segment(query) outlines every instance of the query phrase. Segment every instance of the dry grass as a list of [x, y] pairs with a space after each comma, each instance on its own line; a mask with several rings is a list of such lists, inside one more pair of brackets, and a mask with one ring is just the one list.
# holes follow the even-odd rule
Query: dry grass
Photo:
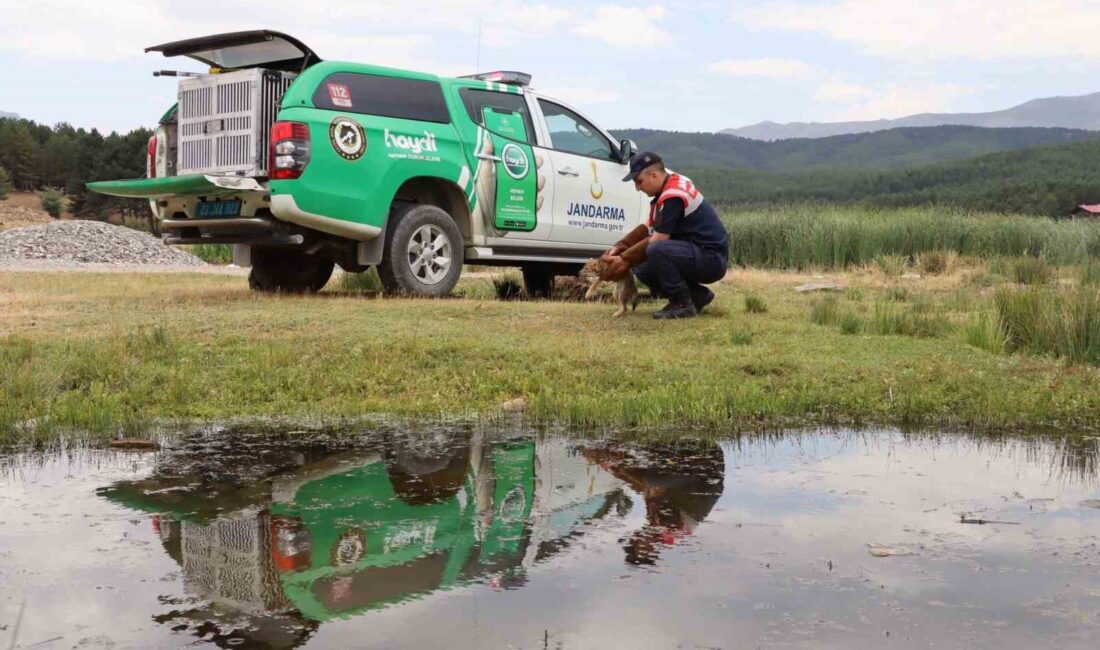
[[38, 195], [32, 192], [12, 192], [6, 200], [0, 202], [0, 231], [44, 223], [54, 221], [46, 212], [41, 209], [41, 201]]

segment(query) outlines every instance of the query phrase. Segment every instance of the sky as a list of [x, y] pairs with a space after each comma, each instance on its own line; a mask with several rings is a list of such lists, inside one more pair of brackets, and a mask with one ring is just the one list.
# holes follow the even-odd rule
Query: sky
[[176, 78], [151, 76], [154, 69], [203, 70], [196, 62], [142, 53], [147, 46], [214, 33], [264, 28], [287, 32], [305, 42], [324, 59], [356, 61], [454, 75], [501, 69], [531, 72], [536, 90], [572, 105], [607, 129], [641, 127], [686, 131], [712, 131], [764, 121], [833, 121], [891, 118], [922, 112], [980, 112], [1006, 108], [1039, 97], [1079, 95], [1100, 91], [1095, 71], [1100, 59], [1100, 0], [713, 0], [637, 3], [522, 2], [487, 0], [436, 1], [272, 0], [257, 2], [198, 0], [0, 0], [0, 110], [48, 124], [61, 122], [108, 131], [150, 126], [175, 100]]

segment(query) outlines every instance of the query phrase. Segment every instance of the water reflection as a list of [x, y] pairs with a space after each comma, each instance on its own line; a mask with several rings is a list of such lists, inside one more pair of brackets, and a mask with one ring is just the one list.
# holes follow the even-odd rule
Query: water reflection
[[[636, 442], [463, 429], [309, 436], [233, 430], [185, 436], [164, 452], [70, 451], [0, 457], [0, 647], [29, 647], [64, 634], [59, 646], [170, 648], [203, 643], [227, 647], [740, 647], [729, 639], [755, 640], [763, 647], [875, 647], [884, 641], [903, 647], [1092, 648], [1100, 625], [1100, 484], [1097, 477], [1097, 438], [962, 436], [850, 431], [738, 437], [712, 442]], [[22, 600], [28, 604], [17, 641], [9, 638]], [[967, 521], [1010, 521], [1012, 525], [976, 525]]]
[[627, 484], [645, 500], [645, 525], [629, 537], [623, 547], [629, 564], [655, 564], [661, 550], [692, 534], [713, 508], [723, 491], [725, 468], [723, 452], [717, 443], [681, 442], [677, 443], [656, 443], [642, 446], [611, 443], [583, 447], [582, 452], [585, 458]]
[[[721, 496], [724, 470], [722, 450], [716, 443], [639, 446], [608, 442], [495, 438], [482, 432], [445, 431], [426, 436], [390, 434], [375, 444], [354, 444], [350, 450], [330, 444], [286, 442], [267, 448], [260, 440], [237, 446], [229, 459], [204, 445], [164, 456], [147, 479], [118, 482], [98, 492], [116, 504], [148, 512], [166, 552], [181, 566], [186, 587], [208, 603], [200, 608], [174, 610], [157, 621], [219, 643], [241, 638], [273, 647], [292, 647], [309, 638], [319, 622], [344, 617], [474, 581], [506, 589], [522, 585], [529, 567], [568, 548], [590, 522], [627, 516], [633, 505], [624, 485], [644, 499], [646, 524], [623, 540], [627, 562], [654, 564], [661, 549], [692, 533]], [[227, 608], [240, 620], [223, 615]]]

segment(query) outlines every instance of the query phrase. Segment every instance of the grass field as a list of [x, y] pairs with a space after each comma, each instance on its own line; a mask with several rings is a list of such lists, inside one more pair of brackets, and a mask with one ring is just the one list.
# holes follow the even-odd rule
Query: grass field
[[[801, 424], [876, 423], [1003, 429], [1050, 427], [1081, 430], [1100, 428], [1100, 370], [1087, 364], [1077, 364], [998, 342], [996, 292], [1016, 288], [990, 264], [960, 259], [948, 273], [921, 278], [891, 275], [874, 263], [845, 273], [803, 273], [733, 269], [718, 288], [718, 299], [703, 317], [681, 322], [653, 322], [651, 302], [621, 320], [612, 320], [610, 303], [495, 301], [492, 278], [463, 279], [456, 300], [382, 299], [345, 291], [337, 281], [316, 297], [266, 296], [251, 293], [241, 278], [203, 275], [0, 273], [0, 440], [49, 439], [71, 429], [107, 436], [120, 431], [138, 433], [155, 420], [386, 415], [417, 418], [494, 416], [503, 402], [523, 397], [531, 418], [587, 426], [641, 427], [672, 432], [700, 429], [728, 431]], [[795, 293], [796, 284], [830, 280], [846, 283], [847, 291], [829, 296]], [[1078, 283], [1082, 268], [1057, 269], [1053, 282]]]

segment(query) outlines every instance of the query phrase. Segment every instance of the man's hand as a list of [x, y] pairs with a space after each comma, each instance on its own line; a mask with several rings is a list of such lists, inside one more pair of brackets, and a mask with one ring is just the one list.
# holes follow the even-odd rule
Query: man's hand
[[600, 259], [609, 265], [614, 263], [615, 258], [617, 258], [622, 252], [618, 246], [612, 246], [606, 251], [602, 254]]
[[599, 277], [605, 281], [617, 281], [623, 278], [629, 271], [631, 265], [620, 256], [616, 255], [611, 255], [606, 271]]

